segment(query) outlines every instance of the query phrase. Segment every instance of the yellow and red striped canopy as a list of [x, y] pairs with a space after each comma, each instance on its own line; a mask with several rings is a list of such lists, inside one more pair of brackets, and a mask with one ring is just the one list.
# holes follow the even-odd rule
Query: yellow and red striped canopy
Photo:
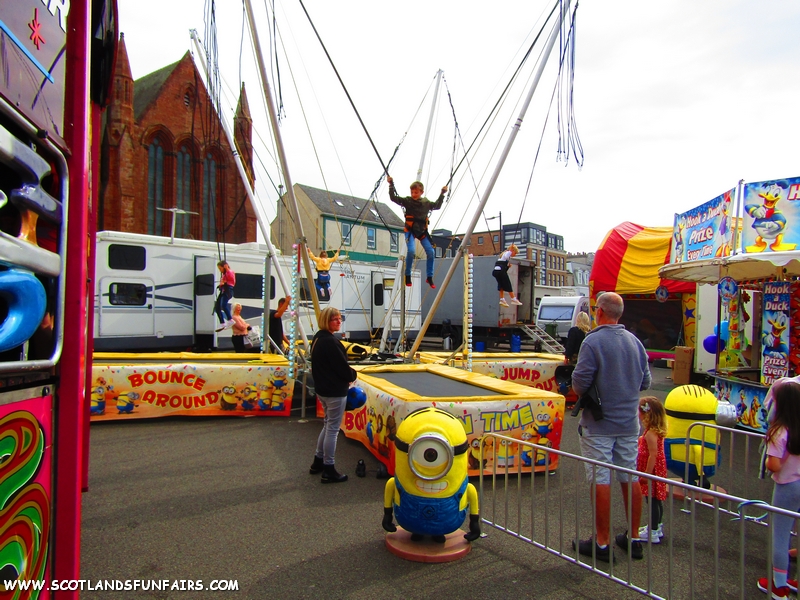
[[620, 294], [653, 294], [659, 286], [665, 286], [670, 294], [676, 294], [695, 291], [695, 284], [690, 282], [681, 282], [660, 278], [658, 272], [659, 268], [669, 262], [673, 227], [646, 227], [625, 221], [613, 229], [607, 234], [596, 253], [591, 272], [589, 285], [591, 298], [595, 298], [597, 292], [613, 291]]

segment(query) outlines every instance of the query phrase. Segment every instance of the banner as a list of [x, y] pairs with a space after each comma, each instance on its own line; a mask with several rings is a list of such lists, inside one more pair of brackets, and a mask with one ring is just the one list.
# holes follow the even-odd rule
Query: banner
[[800, 185], [800, 177], [750, 183], [744, 185], [743, 241], [744, 250], [748, 253], [767, 252], [778, 252], [796, 250], [800, 239]]
[[685, 213], [675, 215], [671, 252], [671, 263], [678, 263], [731, 255], [733, 230], [732, 225], [733, 202], [735, 198], [735, 189], [732, 189], [710, 201]]
[[131, 419], [181, 415], [188, 416], [289, 416], [293, 397], [294, 380], [288, 378], [288, 367], [281, 365], [208, 363], [204, 364], [177, 363], [173, 364], [92, 365], [93, 382], [90, 401], [91, 420]]
[[789, 376], [789, 336], [790, 282], [769, 282], [764, 284], [762, 323], [762, 338], [761, 342], [762, 360], [761, 382], [765, 385], [771, 385], [776, 379]]

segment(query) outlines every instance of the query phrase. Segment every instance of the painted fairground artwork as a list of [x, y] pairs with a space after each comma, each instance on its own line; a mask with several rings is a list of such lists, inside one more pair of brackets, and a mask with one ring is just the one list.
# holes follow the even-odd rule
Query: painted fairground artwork
[[287, 366], [245, 364], [245, 365], [181, 363], [177, 364], [121, 365], [93, 365], [93, 383], [91, 391], [90, 412], [92, 420], [134, 419], [167, 416], [289, 416], [291, 408], [294, 380], [288, 378]]
[[732, 189], [706, 203], [687, 212], [675, 215], [671, 253], [672, 262], [686, 262], [716, 257], [727, 256], [731, 254], [733, 229], [731, 223], [736, 190]]
[[771, 385], [775, 380], [789, 375], [790, 282], [769, 282], [764, 285], [761, 349], [762, 353], [762, 361], [761, 382], [766, 385]]
[[766, 410], [763, 405], [766, 391], [763, 387], [749, 384], [740, 381], [718, 378], [716, 382], [717, 396], [721, 401], [728, 401], [736, 407], [737, 421], [743, 427], [756, 431], [765, 432], [767, 420]]
[[[0, 551], [3, 557], [3, 579], [10, 580], [42, 581], [48, 579], [48, 557], [50, 550], [51, 521], [52, 473], [51, 396], [46, 396], [0, 406], [0, 442], [3, 448], [4, 459], [0, 467], [0, 520]], [[49, 591], [28, 590], [12, 597], [45, 599], [51, 597]]]
[[[385, 392], [360, 379], [359, 386], [366, 392], [367, 402], [356, 410], [346, 412], [342, 427], [347, 437], [361, 441], [373, 455], [386, 465], [390, 473], [394, 473], [394, 437], [400, 424], [407, 415], [420, 408], [434, 406], [450, 413], [461, 421], [468, 438], [468, 472], [470, 476], [478, 475], [482, 470], [486, 473], [507, 471], [526, 473], [557, 469], [558, 457], [547, 453], [537, 447], [559, 449], [562, 434], [565, 402], [561, 395], [538, 391], [525, 400], [510, 399], [498, 394], [495, 399], [448, 398], [437, 401], [404, 400], [396, 395]], [[485, 436], [490, 433], [515, 438], [525, 445]]]
[[800, 242], [800, 177], [750, 183], [744, 185], [743, 244], [745, 252], [750, 253], [792, 251], [797, 249]]

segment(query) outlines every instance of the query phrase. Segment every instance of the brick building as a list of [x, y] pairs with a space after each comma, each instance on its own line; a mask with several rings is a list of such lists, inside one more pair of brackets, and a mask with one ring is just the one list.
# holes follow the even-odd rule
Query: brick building
[[[169, 236], [173, 217], [176, 237], [236, 243], [256, 241], [256, 218], [248, 199], [224, 131], [201, 78], [188, 51], [178, 62], [133, 81], [124, 39], [121, 35], [119, 45], [111, 104], [106, 112], [101, 144], [101, 183], [97, 229]], [[243, 84], [234, 121], [234, 135], [238, 151], [246, 165], [248, 172], [252, 173], [252, 121]]]

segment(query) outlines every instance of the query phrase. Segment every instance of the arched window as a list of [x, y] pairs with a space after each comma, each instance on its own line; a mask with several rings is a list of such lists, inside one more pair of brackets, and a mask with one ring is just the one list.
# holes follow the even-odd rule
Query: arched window
[[[176, 180], [177, 184], [175, 208], [186, 211], [191, 211], [192, 157], [188, 145], [181, 146], [177, 156], [177, 172]], [[178, 213], [173, 216], [175, 220], [175, 233], [176, 237], [185, 238], [189, 238], [191, 233], [191, 215]]]
[[147, 233], [154, 235], [163, 235], [163, 211], [157, 210], [157, 208], [163, 208], [164, 188], [164, 151], [160, 139], [155, 137], [148, 147], [148, 178]]
[[216, 217], [217, 195], [217, 162], [212, 154], [208, 153], [204, 159], [203, 170], [202, 211], [202, 239], [212, 241], [216, 239], [216, 232], [217, 228]]

